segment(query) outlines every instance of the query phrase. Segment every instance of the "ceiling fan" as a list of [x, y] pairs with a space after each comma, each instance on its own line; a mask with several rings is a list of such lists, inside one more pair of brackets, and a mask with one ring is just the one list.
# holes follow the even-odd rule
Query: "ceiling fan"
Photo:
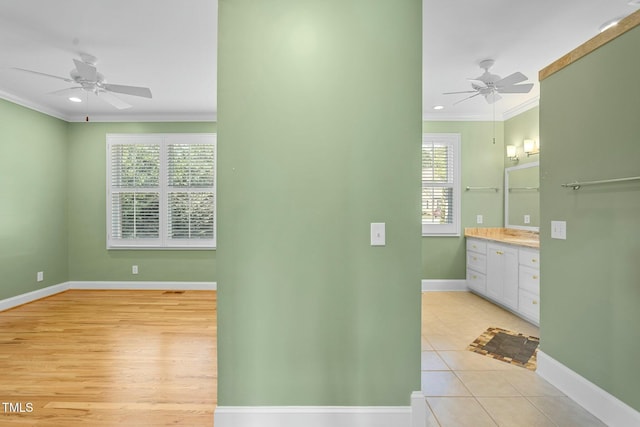
[[94, 56], [83, 53], [80, 54], [81, 60], [73, 59], [75, 66], [70, 72], [70, 78], [57, 76], [37, 71], [14, 67], [13, 69], [42, 76], [53, 78], [78, 85], [72, 87], [50, 92], [54, 95], [69, 96], [80, 92], [93, 93], [104, 101], [118, 109], [124, 109], [131, 108], [132, 106], [112, 93], [116, 93], [148, 98], [152, 98], [151, 90], [146, 87], [141, 87], [107, 83], [103, 75], [97, 71], [96, 64], [97, 60]]
[[533, 87], [533, 83], [522, 84], [518, 84], [528, 79], [525, 75], [519, 72], [516, 72], [504, 78], [494, 74], [489, 73], [489, 69], [494, 65], [494, 60], [487, 59], [480, 62], [480, 67], [484, 69], [484, 73], [475, 79], [468, 79], [471, 83], [473, 90], [465, 91], [443, 93], [444, 95], [472, 93], [472, 95], [465, 98], [454, 103], [454, 105], [466, 100], [480, 95], [484, 96], [488, 103], [492, 104], [502, 98], [499, 94], [522, 93], [529, 93]]

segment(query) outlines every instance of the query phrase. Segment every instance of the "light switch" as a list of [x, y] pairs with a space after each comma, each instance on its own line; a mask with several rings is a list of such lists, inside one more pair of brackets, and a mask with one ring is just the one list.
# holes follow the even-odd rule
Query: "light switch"
[[371, 223], [371, 246], [385, 246], [385, 223]]
[[483, 222], [483, 215], [479, 214], [476, 216], [476, 220], [477, 224], [482, 224]]
[[551, 224], [551, 237], [554, 239], [559, 239], [566, 240], [566, 221], [552, 221]]

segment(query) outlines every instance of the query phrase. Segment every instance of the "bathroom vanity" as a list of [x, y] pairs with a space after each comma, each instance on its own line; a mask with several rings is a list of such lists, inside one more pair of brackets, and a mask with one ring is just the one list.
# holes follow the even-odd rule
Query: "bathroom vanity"
[[540, 301], [540, 276], [539, 235], [532, 231], [507, 228], [465, 228], [467, 268], [466, 277], [468, 288], [473, 292], [509, 310], [523, 318], [537, 325], [539, 324]]

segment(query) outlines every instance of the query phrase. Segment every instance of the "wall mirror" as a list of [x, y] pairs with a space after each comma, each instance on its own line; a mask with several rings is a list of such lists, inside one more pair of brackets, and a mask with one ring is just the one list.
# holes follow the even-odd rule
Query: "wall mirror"
[[505, 169], [504, 195], [505, 199], [505, 227], [526, 230], [534, 231], [538, 232], [540, 224], [539, 193], [539, 162], [532, 162]]

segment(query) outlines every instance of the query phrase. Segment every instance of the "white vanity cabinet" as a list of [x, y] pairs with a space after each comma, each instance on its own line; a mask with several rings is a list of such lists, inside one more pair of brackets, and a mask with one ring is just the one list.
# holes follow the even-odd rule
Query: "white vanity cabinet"
[[487, 264], [486, 259], [486, 249], [487, 245], [484, 241], [473, 239], [467, 239], [467, 271], [466, 275], [467, 281], [467, 286], [474, 291], [482, 294], [486, 294], [486, 268]]
[[525, 318], [539, 324], [540, 302], [540, 269], [539, 250], [522, 248], [519, 251], [519, 297], [518, 310]]
[[470, 290], [508, 309], [523, 318], [537, 324], [539, 323], [540, 298], [539, 300], [540, 289], [539, 250], [510, 244], [505, 244], [495, 241], [471, 238], [467, 238], [467, 285]]
[[514, 310], [518, 309], [518, 251], [516, 247], [494, 243], [491, 243], [487, 245], [487, 290], [486, 295], [497, 302]]

